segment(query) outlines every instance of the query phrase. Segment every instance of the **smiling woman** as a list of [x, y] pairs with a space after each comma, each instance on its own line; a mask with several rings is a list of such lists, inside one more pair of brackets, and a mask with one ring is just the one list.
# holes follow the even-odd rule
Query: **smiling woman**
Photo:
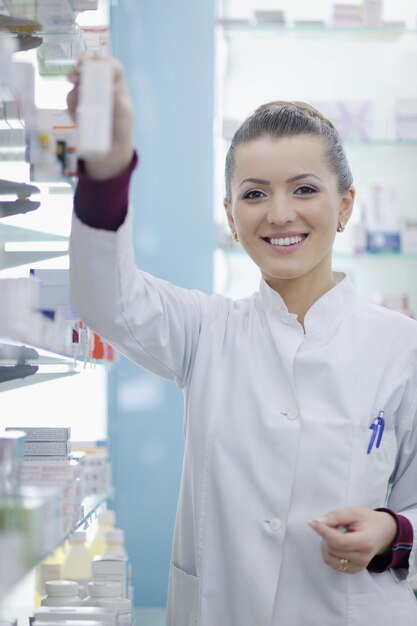
[[[274, 103], [261, 107], [236, 133], [226, 162], [226, 210], [230, 228], [262, 273], [259, 289], [250, 297], [237, 300], [181, 288], [144, 272], [135, 265], [132, 243], [132, 221], [128, 209], [129, 180], [137, 161], [132, 145], [132, 110], [121, 67], [115, 63], [114, 147], [106, 162], [86, 162], [78, 180], [71, 245], [71, 277], [73, 305], [87, 323], [135, 363], [176, 383], [184, 392], [186, 445], [170, 572], [167, 623], [171, 626], [270, 626], [316, 624], [336, 626], [391, 625], [397, 621], [406, 626], [417, 624], [417, 607], [403, 573], [417, 570], [414, 530], [417, 526], [417, 322], [361, 300], [348, 276], [331, 272], [331, 251], [337, 231], [341, 232], [351, 215], [355, 193], [343, 147], [331, 123], [306, 104]], [[78, 93], [75, 88], [68, 103], [74, 112]]]
[[226, 197], [224, 202], [230, 229], [259, 268], [265, 281], [282, 295], [290, 312], [298, 314], [298, 319], [302, 324], [305, 314], [314, 302], [336, 284], [331, 269], [332, 249], [336, 232], [343, 230], [351, 215], [355, 194], [350, 170], [340, 137], [331, 123], [312, 107], [303, 103], [275, 102], [260, 107], [243, 123], [234, 136], [226, 158], [225, 176], [226, 180]]

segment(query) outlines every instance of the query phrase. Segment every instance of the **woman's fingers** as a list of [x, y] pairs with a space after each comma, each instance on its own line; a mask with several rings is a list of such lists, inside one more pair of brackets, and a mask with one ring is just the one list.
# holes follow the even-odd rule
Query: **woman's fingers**
[[365, 555], [361, 552], [354, 551], [348, 552], [335, 553], [331, 550], [326, 542], [322, 540], [321, 545], [321, 550], [323, 559], [328, 566], [335, 570], [352, 574], [363, 570], [367, 566], [369, 561]]
[[365, 569], [374, 556], [381, 553], [390, 548], [397, 532], [396, 523], [393, 517], [388, 513], [360, 507], [352, 507], [337, 510], [326, 514], [323, 518], [312, 520], [309, 524], [322, 539], [321, 549], [325, 562], [334, 569], [353, 573]]
[[338, 527], [334, 528], [316, 520], [310, 521], [310, 526], [316, 531], [336, 554], [359, 550], [363, 548], [364, 539], [362, 531], [343, 531]]
[[79, 90], [79, 85], [74, 83], [74, 86], [67, 95], [67, 105], [68, 111], [75, 124], [76, 122], [76, 113], [78, 104]]

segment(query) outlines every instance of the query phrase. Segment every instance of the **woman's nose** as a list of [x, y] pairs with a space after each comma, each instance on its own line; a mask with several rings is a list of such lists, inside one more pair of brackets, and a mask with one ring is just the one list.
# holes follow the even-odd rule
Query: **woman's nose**
[[267, 222], [270, 224], [282, 225], [295, 220], [296, 216], [295, 212], [288, 201], [282, 197], [277, 197], [272, 199], [271, 203], [268, 205]]

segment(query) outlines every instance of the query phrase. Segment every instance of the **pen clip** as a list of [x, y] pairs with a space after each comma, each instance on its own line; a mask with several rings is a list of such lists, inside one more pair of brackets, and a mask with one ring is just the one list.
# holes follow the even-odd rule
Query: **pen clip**
[[385, 426], [384, 413], [383, 411], [380, 411], [377, 420], [379, 428], [378, 431], [378, 436], [376, 444], [376, 448], [379, 448], [384, 430]]
[[370, 440], [368, 445], [367, 454], [371, 454], [370, 453], [377, 438], [376, 444], [376, 448], [379, 448], [382, 438], [385, 426], [384, 411], [380, 411], [377, 418], [375, 418], [369, 428], [372, 432]]

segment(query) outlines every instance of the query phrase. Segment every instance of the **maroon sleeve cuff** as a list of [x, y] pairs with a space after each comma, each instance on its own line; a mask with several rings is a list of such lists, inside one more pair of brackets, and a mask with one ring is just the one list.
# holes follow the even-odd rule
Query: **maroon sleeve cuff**
[[409, 565], [409, 557], [413, 542], [413, 528], [409, 520], [404, 516], [395, 513], [389, 509], [385, 508], [379, 508], [375, 510], [389, 513], [395, 520], [397, 527], [397, 533], [395, 537], [391, 548], [384, 553], [376, 556], [371, 560], [367, 567], [368, 570], [379, 573], [391, 569], [401, 568], [408, 569]]
[[112, 231], [116, 231], [123, 223], [127, 214], [131, 176], [137, 165], [139, 159], [136, 150], [130, 164], [125, 170], [115, 177], [104, 180], [94, 180], [86, 174], [83, 160], [78, 162], [78, 180], [74, 198], [74, 211], [78, 218], [87, 225], [94, 228]]

